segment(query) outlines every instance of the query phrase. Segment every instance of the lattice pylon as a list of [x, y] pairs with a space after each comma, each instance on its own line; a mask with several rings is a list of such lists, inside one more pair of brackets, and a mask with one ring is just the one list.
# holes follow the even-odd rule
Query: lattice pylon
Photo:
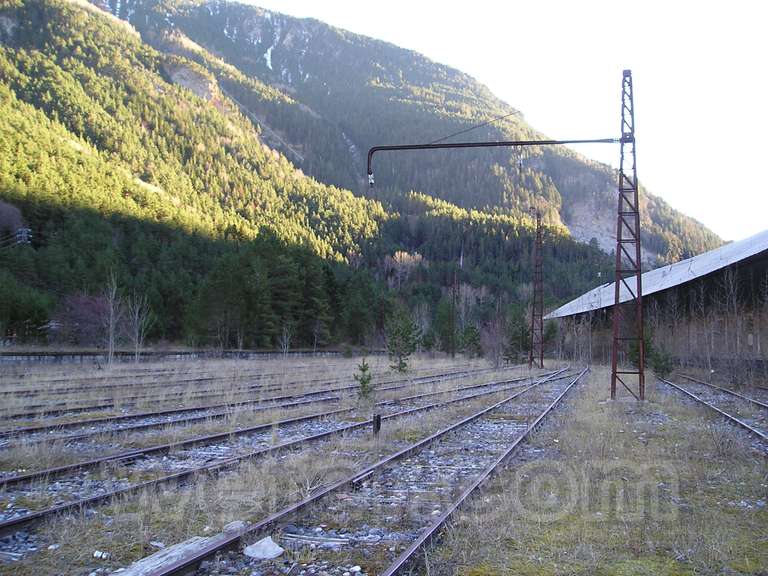
[[639, 191], [637, 178], [632, 75], [630, 70], [623, 70], [622, 86], [621, 152], [618, 185], [617, 237], [616, 253], [615, 296], [613, 311], [613, 330], [611, 398], [616, 399], [617, 388], [619, 383], [636, 398], [642, 401], [645, 397], [643, 319]]

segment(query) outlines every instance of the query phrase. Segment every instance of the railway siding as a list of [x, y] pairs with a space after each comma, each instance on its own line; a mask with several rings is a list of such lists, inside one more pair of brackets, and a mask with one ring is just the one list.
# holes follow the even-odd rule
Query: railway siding
[[[563, 385], [562, 378], [552, 375], [369, 466], [252, 525], [220, 534], [196, 543], [191, 551], [183, 547], [172, 561], [149, 570], [141, 563], [126, 570], [124, 574], [157, 576], [180, 573], [198, 565], [204, 574], [223, 563], [237, 571], [269, 569], [258, 561], [243, 557], [237, 550], [226, 552], [226, 559], [211, 560], [219, 552], [238, 547], [264, 535], [265, 531], [287, 534], [286, 546], [312, 549], [312, 563], [302, 568], [309, 573], [320, 571], [341, 576], [346, 572], [364, 573], [361, 563], [355, 564], [352, 559], [377, 557], [377, 565], [394, 561], [405, 545], [431, 526], [438, 530], [437, 520], [454, 507], [452, 502], [458, 492], [474, 479], [473, 490], [490, 474], [488, 470], [501, 464], [522, 440], [557, 404], [568, 390], [586, 373], [586, 369]], [[388, 517], [396, 525], [371, 528], [370, 521], [386, 522]], [[345, 526], [330, 536], [322, 526]], [[309, 529], [315, 533], [315, 541], [306, 537]], [[339, 563], [339, 553], [343, 554], [345, 562]]]
[[[94, 468], [103, 465], [121, 464], [120, 474], [125, 475], [125, 468], [133, 468], [130, 485], [123, 485], [124, 478], [119, 477], [120, 488], [109, 490], [115, 480], [115, 474], [107, 474], [105, 479], [100, 472], [94, 476], [82, 477], [83, 465], [75, 465], [56, 470], [43, 471], [20, 478], [5, 480], [5, 493], [12, 505], [3, 510], [4, 518], [0, 523], [0, 534], [12, 533], [28, 525], [61, 513], [93, 506], [117, 497], [139, 493], [145, 489], [185, 481], [196, 474], [214, 472], [236, 466], [242, 461], [289, 449], [335, 435], [360, 431], [371, 427], [371, 420], [351, 422], [342, 420], [328, 419], [329, 414], [319, 414], [325, 420], [321, 432], [302, 429], [313, 417], [303, 417], [281, 423], [277, 431], [289, 439], [281, 441], [273, 436], [274, 422], [249, 430], [217, 434], [215, 440], [226, 438], [226, 445], [239, 447], [239, 453], [220, 447], [228, 455], [211, 461], [210, 456], [212, 437], [187, 441], [174, 445], [156, 446], [143, 452], [135, 451], [119, 458], [110, 457], [85, 463], [85, 467]], [[411, 408], [397, 407], [398, 411], [382, 416], [385, 420], [436, 409], [499, 393], [505, 389], [503, 387], [463, 395], [444, 401], [417, 405]], [[44, 483], [50, 476], [74, 472], [70, 482], [61, 481]], [[14, 486], [31, 481], [43, 481], [42, 490]], [[19, 507], [12, 504], [19, 501], [36, 504], [37, 508]], [[92, 490], [92, 496], [83, 497], [81, 489], [84, 485]], [[182, 462], [195, 463], [192, 467], [178, 472]], [[167, 452], [174, 448], [174, 457], [152, 455]], [[183, 446], [188, 446], [188, 453], [175, 450]], [[252, 449], [260, 443], [269, 443], [267, 447]], [[562, 371], [551, 373], [547, 378], [557, 377]], [[151, 455], [155, 464], [147, 464], [147, 457]], [[295, 424], [303, 430], [297, 433], [292, 429]], [[56, 504], [45, 508], [52, 499]], [[204, 441], [209, 447], [198, 447]], [[250, 434], [255, 434], [246, 440], [241, 440]], [[67, 491], [74, 488], [74, 494]]]
[[691, 400], [707, 407], [724, 418], [730, 423], [747, 431], [756, 438], [755, 447], [768, 454], [768, 405], [754, 399], [724, 388], [689, 378], [685, 386], [666, 380], [659, 380]]

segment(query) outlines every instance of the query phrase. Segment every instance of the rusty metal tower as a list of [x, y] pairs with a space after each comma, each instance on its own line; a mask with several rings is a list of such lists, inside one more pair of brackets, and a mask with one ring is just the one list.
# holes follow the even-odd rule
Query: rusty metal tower
[[540, 368], [544, 367], [543, 363], [544, 345], [543, 314], [544, 303], [543, 298], [543, 235], [540, 210], [535, 210], [536, 230], [532, 253], [532, 280], [533, 296], [531, 312], [530, 335], [529, 369], [535, 365]]
[[624, 70], [622, 81], [622, 99], [620, 153], [620, 163], [618, 179], [618, 196], [615, 293], [613, 312], [613, 329], [611, 398], [616, 399], [618, 383], [639, 400], [643, 400], [645, 396], [644, 365], [645, 357], [643, 327], [640, 215], [638, 184], [636, 166], [635, 129], [632, 76], [630, 70]]

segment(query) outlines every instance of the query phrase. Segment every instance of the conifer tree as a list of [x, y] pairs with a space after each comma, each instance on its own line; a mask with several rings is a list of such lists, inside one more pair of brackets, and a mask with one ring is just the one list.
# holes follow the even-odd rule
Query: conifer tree
[[405, 308], [397, 305], [388, 318], [385, 325], [386, 341], [388, 353], [391, 362], [393, 362], [392, 369], [402, 373], [408, 371], [408, 361], [410, 357], [416, 350], [419, 338], [419, 330], [417, 326], [413, 321]]

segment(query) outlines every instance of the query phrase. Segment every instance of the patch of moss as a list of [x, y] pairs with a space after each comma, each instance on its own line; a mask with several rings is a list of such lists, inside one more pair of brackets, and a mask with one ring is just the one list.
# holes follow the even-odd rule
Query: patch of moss
[[612, 562], [597, 569], [594, 576], [690, 576], [695, 573], [690, 566], [682, 564], [671, 559], [653, 556], [634, 559], [629, 559]]
[[[557, 567], [552, 565], [548, 565], [536, 560], [515, 559], [501, 567], [493, 565], [488, 563], [484, 563], [469, 567], [460, 568], [458, 572], [458, 576], [499, 576], [503, 575], [526, 576], [556, 576], [559, 572]], [[573, 574], [570, 570], [564, 573]]]
[[418, 430], [409, 429], [405, 429], [397, 432], [393, 435], [393, 439], [397, 441], [403, 441], [407, 443], [414, 443], [423, 437], [423, 434]]
[[460, 576], [494, 576], [500, 573], [499, 572], [498, 569], [487, 564], [484, 564], [476, 566], [462, 569], [458, 572]]

